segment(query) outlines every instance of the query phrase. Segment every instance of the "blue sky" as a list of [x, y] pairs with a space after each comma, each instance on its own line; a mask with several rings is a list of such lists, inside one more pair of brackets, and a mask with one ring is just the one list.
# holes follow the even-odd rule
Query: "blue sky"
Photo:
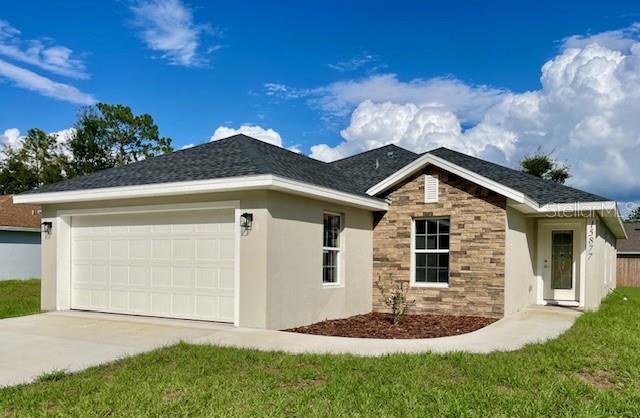
[[[631, 151], [640, 151], [640, 127], [628, 116], [636, 102], [634, 74], [640, 75], [634, 64], [640, 8], [635, 2], [542, 1], [480, 2], [371, 1], [203, 2], [180, 0], [57, 2], [43, 1], [4, 2], [0, 17], [0, 134], [5, 131], [4, 142], [34, 126], [53, 133], [71, 127], [79, 106], [96, 101], [125, 104], [154, 116], [163, 135], [172, 137], [176, 148], [209, 140], [219, 127], [218, 137], [251, 124], [256, 135], [322, 159], [338, 158], [390, 142], [421, 152], [441, 144], [512, 166], [525, 154], [540, 146], [571, 166], [574, 177], [571, 184], [623, 200], [640, 200], [640, 179], [618, 181], [638, 171], [627, 157]], [[624, 97], [612, 97], [610, 92], [618, 87]], [[544, 63], [554, 62], [543, 73]]]

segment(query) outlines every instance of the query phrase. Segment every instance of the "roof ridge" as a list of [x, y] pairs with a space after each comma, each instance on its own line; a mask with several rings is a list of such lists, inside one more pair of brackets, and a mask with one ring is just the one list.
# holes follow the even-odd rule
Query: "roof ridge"
[[368, 150], [349, 156], [330, 162], [329, 164], [332, 164], [337, 162], [341, 162], [347, 160], [367, 154], [376, 151], [380, 150], [384, 148], [391, 147], [397, 148], [411, 153], [416, 155], [420, 155], [416, 153], [405, 148], [401, 147], [394, 143], [390, 143], [392, 144], [387, 144], [379, 147]]
[[271, 148], [279, 150], [278, 152], [283, 151], [289, 153], [298, 157], [303, 157], [308, 160], [323, 164], [329, 164], [325, 162], [311, 157], [301, 152], [299, 153], [288, 149], [282, 146], [278, 146], [273, 144], [253, 137], [242, 133], [238, 133], [228, 137], [221, 139], [217, 141], [228, 140], [237, 137], [242, 137], [251, 141], [255, 141], [260, 144], [265, 144]]

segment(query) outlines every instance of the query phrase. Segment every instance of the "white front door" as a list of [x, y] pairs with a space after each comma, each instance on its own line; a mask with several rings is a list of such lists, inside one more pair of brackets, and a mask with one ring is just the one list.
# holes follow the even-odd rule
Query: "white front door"
[[543, 225], [541, 229], [542, 234], [539, 238], [542, 242], [542, 273], [544, 290], [543, 291], [544, 299], [549, 302], [577, 302], [579, 298], [578, 288], [580, 271], [580, 229], [577, 225], [569, 223], [553, 223]]
[[71, 222], [71, 308], [105, 312], [229, 322], [234, 322], [234, 287], [235, 257], [234, 211], [226, 209], [213, 210], [103, 215], [73, 216]]

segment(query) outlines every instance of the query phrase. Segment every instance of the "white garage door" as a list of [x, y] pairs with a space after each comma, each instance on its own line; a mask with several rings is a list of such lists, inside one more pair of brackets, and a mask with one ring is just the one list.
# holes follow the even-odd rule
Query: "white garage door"
[[115, 313], [234, 322], [234, 271], [235, 263], [234, 210], [207, 210], [209, 211], [82, 216], [72, 217], [72, 249], [71, 290], [72, 308]]

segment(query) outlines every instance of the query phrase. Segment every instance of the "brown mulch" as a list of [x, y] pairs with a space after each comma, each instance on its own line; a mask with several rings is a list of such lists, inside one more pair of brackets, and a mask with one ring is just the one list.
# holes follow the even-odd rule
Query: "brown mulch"
[[407, 315], [401, 318], [400, 323], [394, 326], [392, 314], [383, 313], [371, 313], [358, 315], [343, 319], [329, 320], [301, 327], [285, 330], [291, 332], [330, 336], [366, 338], [401, 339], [435, 338], [462, 334], [474, 331], [484, 327], [498, 320], [491, 318], [468, 316], [426, 315]]

